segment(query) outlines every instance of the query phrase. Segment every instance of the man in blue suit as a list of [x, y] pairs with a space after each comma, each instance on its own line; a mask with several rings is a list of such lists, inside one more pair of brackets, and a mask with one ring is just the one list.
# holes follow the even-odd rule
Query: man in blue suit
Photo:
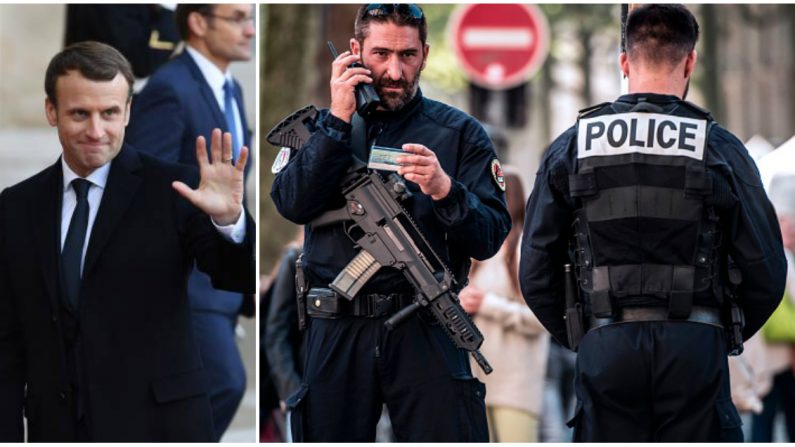
[[[126, 141], [138, 149], [166, 160], [192, 165], [196, 164], [195, 140], [200, 134], [208, 138], [214, 127], [232, 133], [235, 160], [242, 146], [250, 147], [250, 134], [245, 116], [241, 89], [229, 71], [230, 62], [248, 60], [252, 57], [252, 38], [255, 34], [252, 4], [191, 4], [178, 6], [175, 15], [179, 32], [186, 45], [184, 51], [153, 74], [146, 86], [133, 103]], [[196, 336], [200, 346], [203, 363], [210, 376], [210, 394], [217, 441], [230, 424], [245, 391], [245, 372], [235, 341], [235, 329], [238, 313], [253, 315], [253, 297], [214, 289], [208, 276], [194, 268], [190, 278], [188, 290]]]

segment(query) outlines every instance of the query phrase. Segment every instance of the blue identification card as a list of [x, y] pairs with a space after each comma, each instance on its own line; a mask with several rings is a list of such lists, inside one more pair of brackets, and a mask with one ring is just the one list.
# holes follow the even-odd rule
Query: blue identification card
[[372, 145], [370, 153], [370, 157], [368, 163], [368, 168], [377, 170], [396, 171], [402, 166], [396, 161], [396, 157], [408, 154], [401, 149], [399, 149]]

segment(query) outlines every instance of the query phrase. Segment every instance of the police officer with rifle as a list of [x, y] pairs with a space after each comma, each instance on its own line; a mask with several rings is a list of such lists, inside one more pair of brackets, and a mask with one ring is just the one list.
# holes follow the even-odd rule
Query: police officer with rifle
[[527, 303], [558, 342], [578, 351], [575, 387], [578, 401], [573, 421], [576, 441], [615, 442], [742, 441], [741, 423], [730, 397], [727, 355], [740, 353], [742, 341], [755, 333], [776, 307], [783, 294], [786, 267], [777, 220], [752, 160], [739, 140], [715, 122], [708, 112], [684, 100], [695, 65], [698, 25], [692, 14], [681, 5], [642, 5], [631, 11], [626, 27], [626, 51], [620, 55], [621, 71], [628, 77], [629, 94], [580, 112], [577, 124], [555, 139], [542, 161], [528, 205], [520, 267], [521, 287]]
[[358, 9], [351, 49], [337, 56], [332, 65], [331, 108], [317, 112], [306, 109], [274, 129], [281, 143], [308, 138], [298, 151], [284, 150], [274, 166], [277, 175], [270, 193], [279, 212], [293, 222], [306, 225], [303, 268], [307, 334], [305, 373], [301, 389], [290, 398], [292, 435], [297, 441], [372, 442], [383, 402], [387, 405], [397, 441], [488, 441], [483, 384], [472, 377], [467, 356], [470, 352], [485, 371], [490, 368], [477, 350], [482, 337], [460, 306], [455, 294], [466, 282], [470, 258], [485, 259], [497, 253], [511, 224], [504, 200], [504, 180], [492, 145], [479, 123], [461, 111], [423, 97], [418, 84], [429, 50], [424, 12], [414, 4], [367, 4]]

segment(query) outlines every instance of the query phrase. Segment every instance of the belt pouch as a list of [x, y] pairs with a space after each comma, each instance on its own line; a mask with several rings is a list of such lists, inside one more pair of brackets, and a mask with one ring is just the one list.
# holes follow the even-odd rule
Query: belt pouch
[[337, 294], [333, 290], [324, 288], [313, 288], [308, 291], [306, 302], [307, 312], [310, 317], [331, 319], [340, 317], [340, 313], [339, 300]]

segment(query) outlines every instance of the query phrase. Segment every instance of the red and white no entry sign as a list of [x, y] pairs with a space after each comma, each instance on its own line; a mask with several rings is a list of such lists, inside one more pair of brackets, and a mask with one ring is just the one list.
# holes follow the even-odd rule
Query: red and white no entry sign
[[462, 67], [472, 82], [488, 89], [506, 89], [523, 83], [538, 70], [547, 56], [549, 43], [549, 32], [546, 18], [536, 5], [501, 4], [471, 4], [460, 6], [451, 17], [448, 33], [453, 48]]

